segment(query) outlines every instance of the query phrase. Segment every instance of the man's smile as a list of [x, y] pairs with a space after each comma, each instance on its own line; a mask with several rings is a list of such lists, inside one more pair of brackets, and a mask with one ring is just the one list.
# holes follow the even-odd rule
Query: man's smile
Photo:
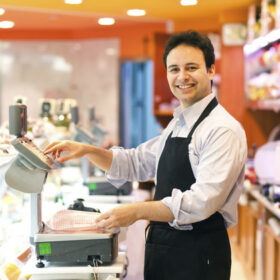
[[187, 89], [192, 87], [196, 85], [192, 83], [193, 84], [181, 85], [176, 85], [177, 88], [182, 89]]

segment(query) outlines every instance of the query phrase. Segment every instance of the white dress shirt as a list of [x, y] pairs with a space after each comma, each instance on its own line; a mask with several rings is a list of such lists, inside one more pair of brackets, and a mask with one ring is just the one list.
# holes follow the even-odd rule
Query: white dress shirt
[[[205, 219], [217, 211], [223, 215], [227, 227], [233, 226], [237, 221], [237, 203], [242, 190], [244, 174], [244, 167], [247, 156], [247, 148], [245, 132], [241, 126], [219, 103], [212, 111], [208, 117], [204, 119], [194, 132], [189, 148], [189, 157], [193, 173], [196, 179], [196, 181], [189, 190], [183, 192], [174, 186], [171, 196], [165, 197], [162, 201], [172, 212], [174, 216], [174, 220], [169, 224], [177, 229], [186, 230], [192, 228], [191, 224]], [[157, 173], [157, 166], [167, 138], [172, 131], [172, 137], [182, 137], [186, 138], [195, 123], [210, 101], [214, 98], [214, 94], [210, 94], [191, 106], [183, 110], [179, 107], [175, 109], [173, 118], [161, 135], [150, 140], [140, 145], [134, 149], [124, 149], [120, 147], [112, 147], [113, 159], [111, 167], [107, 175], [108, 180], [116, 186], [120, 186], [126, 181], [146, 181], [156, 177]]]

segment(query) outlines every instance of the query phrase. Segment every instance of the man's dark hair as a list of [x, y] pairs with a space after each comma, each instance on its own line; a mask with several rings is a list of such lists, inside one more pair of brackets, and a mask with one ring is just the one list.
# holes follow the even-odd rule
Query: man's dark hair
[[167, 67], [166, 63], [167, 57], [171, 50], [175, 48], [180, 45], [185, 45], [200, 49], [203, 52], [204, 58], [206, 65], [207, 70], [209, 70], [211, 66], [215, 63], [215, 59], [214, 48], [209, 38], [205, 35], [204, 35], [192, 30], [187, 30], [189, 31], [182, 32], [174, 35], [170, 37], [166, 44], [165, 49], [163, 56], [163, 60], [164, 62], [165, 68]]

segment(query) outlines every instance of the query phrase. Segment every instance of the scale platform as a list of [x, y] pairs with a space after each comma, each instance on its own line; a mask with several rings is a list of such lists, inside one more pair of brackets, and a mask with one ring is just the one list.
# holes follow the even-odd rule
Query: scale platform
[[39, 261], [38, 266], [44, 267], [43, 260], [50, 263], [53, 265], [64, 265], [67, 263], [82, 265], [91, 265], [94, 261], [98, 261], [101, 265], [111, 264], [118, 257], [118, 239], [119, 229], [111, 233], [94, 230], [95, 231], [83, 231], [78, 233], [65, 231], [53, 231], [47, 228], [44, 232], [35, 234], [34, 239], [36, 250], [37, 260]]

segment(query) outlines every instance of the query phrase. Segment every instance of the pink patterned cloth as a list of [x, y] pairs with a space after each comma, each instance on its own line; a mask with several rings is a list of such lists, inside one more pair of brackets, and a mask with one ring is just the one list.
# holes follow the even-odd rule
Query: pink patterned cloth
[[82, 211], [72, 210], [60, 210], [45, 224], [48, 228], [45, 228], [44, 232], [57, 231], [69, 232], [73, 232], [88, 231], [96, 233], [102, 233], [106, 232], [103, 229], [97, 228], [95, 219], [100, 215], [99, 213]]

